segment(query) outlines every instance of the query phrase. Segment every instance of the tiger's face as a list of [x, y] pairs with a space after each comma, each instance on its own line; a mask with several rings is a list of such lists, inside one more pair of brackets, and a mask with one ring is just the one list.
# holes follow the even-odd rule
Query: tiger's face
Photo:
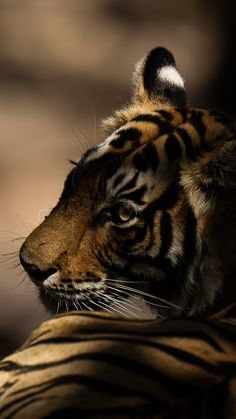
[[209, 232], [216, 200], [214, 166], [218, 148], [233, 133], [221, 115], [201, 110], [187, 109], [183, 80], [177, 71], [172, 55], [164, 48], [156, 48], [136, 68], [134, 93], [130, 106], [106, 121], [106, 126], [110, 134], [102, 144], [90, 150], [78, 161], [66, 180], [62, 195], [57, 205], [43, 223], [32, 232], [21, 248], [20, 259], [26, 271], [39, 288], [41, 299], [51, 312], [73, 309], [101, 310], [131, 316], [142, 316], [143, 304], [149, 316], [166, 316], [183, 313], [197, 314], [213, 303], [215, 297], [221, 286], [221, 277], [216, 256], [208, 252], [206, 238]]

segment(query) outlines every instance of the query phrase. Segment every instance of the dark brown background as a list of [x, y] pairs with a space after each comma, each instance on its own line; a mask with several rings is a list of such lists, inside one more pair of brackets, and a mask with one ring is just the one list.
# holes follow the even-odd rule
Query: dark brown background
[[[68, 159], [77, 157], [88, 147], [102, 139], [98, 121], [124, 102], [127, 98], [133, 65], [150, 49], [158, 45], [166, 46], [174, 53], [179, 68], [185, 78], [191, 105], [216, 108], [235, 114], [235, 73], [236, 67], [234, 1], [178, 0], [115, 1], [109, 0], [92, 1], [82, 0], [0, 0], [0, 181], [1, 185], [0, 216], [0, 230], [1, 234], [0, 251], [3, 256], [18, 249], [21, 241], [13, 240], [27, 235], [40, 221], [55, 203], [61, 191], [64, 179], [70, 168]], [[0, 356], [10, 352], [22, 342], [36, 324], [47, 317], [39, 303], [33, 287], [25, 277], [20, 268], [15, 268], [18, 259], [13, 257], [0, 265]]]

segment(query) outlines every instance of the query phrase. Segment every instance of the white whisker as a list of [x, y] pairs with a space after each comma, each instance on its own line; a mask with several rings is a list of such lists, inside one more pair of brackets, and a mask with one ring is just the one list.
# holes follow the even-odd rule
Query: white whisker
[[[112, 289], [116, 291], [121, 293], [123, 295], [125, 291], [125, 294], [141, 301], [142, 300], [143, 302], [143, 300], [142, 296], [138, 296], [134, 294], [135, 292], [135, 290], [132, 291], [132, 294], [130, 291], [124, 290], [126, 291], [120, 290], [116, 289], [118, 288], [114, 288], [112, 287], [107, 285], [107, 288]], [[161, 308], [172, 309], [172, 307], [168, 307], [168, 306], [156, 303], [150, 302], [148, 299], [147, 303], [156, 307]]]
[[[108, 305], [103, 301], [98, 300], [99, 303], [105, 306], [106, 310], [110, 312], [112, 314], [116, 314], [113, 312], [117, 312], [120, 315], [127, 317], [129, 317], [129, 316], [123, 313], [119, 310], [118, 309], [118, 308], [111, 307]], [[108, 310], [107, 308], [108, 306]]]
[[[140, 312], [144, 311], [140, 308], [132, 304], [128, 301], [124, 299], [122, 299], [122, 304], [125, 304], [135, 309], [135, 310], [142, 311]], [[112, 290], [111, 295], [112, 295], [119, 298], [120, 297], [122, 296], [117, 293], [113, 291]], [[139, 298], [140, 300], [142, 299], [140, 298]], [[125, 294], [128, 295], [130, 294]]]
[[[180, 306], [176, 305], [176, 304], [164, 299], [165, 298], [158, 297], [143, 291], [136, 289], [132, 287], [129, 287], [125, 285], [121, 284], [117, 284], [117, 286], [118, 288], [126, 290], [136, 294], [142, 295], [150, 298], [158, 300], [172, 307], [180, 310], [181, 309], [183, 310]], [[108, 281], [109, 283], [109, 280]]]
[[82, 306], [84, 306], [87, 310], [92, 311], [94, 311], [91, 307], [87, 306], [84, 301], [81, 301]]
[[106, 278], [106, 281], [118, 283], [129, 283], [136, 284], [143, 283], [147, 283], [150, 281], [146, 280], [139, 280], [135, 281], [131, 280], [126, 280], [112, 279], [108, 278], [107, 280]]
[[[139, 318], [138, 316], [127, 308], [122, 305], [123, 301], [121, 302], [110, 295], [99, 293], [96, 294], [100, 295], [102, 295], [101, 296], [109, 301], [109, 300], [116, 305], [114, 306], [122, 309], [120, 310], [123, 310], [129, 314], [133, 317], [133, 316]], [[112, 305], [112, 309], [114, 308]], [[131, 305], [130, 305], [131, 307], [133, 306]], [[135, 308], [134, 305], [133, 308]]]
[[107, 305], [106, 307], [105, 303], [98, 301], [100, 302], [96, 302], [93, 300], [91, 300], [92, 304], [96, 305], [98, 307], [103, 310], [106, 310], [104, 311], [111, 313], [109, 314], [114, 314], [114, 312], [113, 312], [107, 308]]

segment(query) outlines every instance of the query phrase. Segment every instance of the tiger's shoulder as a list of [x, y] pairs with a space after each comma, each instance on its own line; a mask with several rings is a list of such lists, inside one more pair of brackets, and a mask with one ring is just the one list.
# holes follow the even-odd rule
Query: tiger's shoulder
[[223, 418], [234, 418], [236, 403], [235, 385], [236, 375], [236, 325], [235, 312], [231, 306], [231, 311], [221, 319], [173, 319], [164, 321], [152, 320], [128, 320], [103, 313], [75, 312], [61, 315], [43, 323], [31, 336], [24, 346], [16, 353], [4, 359], [0, 364], [0, 415], [2, 419], [14, 417], [19, 419], [32, 416], [36, 419], [43, 417], [102, 417], [127, 418], [132, 416], [149, 418], [154, 417], [163, 418], [175, 412], [178, 418], [194, 417], [199, 418], [213, 418], [216, 412]]

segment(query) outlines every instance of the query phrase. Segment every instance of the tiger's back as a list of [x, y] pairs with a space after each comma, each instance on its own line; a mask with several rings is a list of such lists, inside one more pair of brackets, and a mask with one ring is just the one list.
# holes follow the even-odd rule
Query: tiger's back
[[73, 312], [59, 316], [42, 324], [33, 334], [21, 350], [0, 362], [0, 380], [1, 386], [0, 409], [0, 417], [23, 419], [32, 417], [37, 418], [127, 418], [131, 417], [197, 419], [235, 418], [236, 406], [236, 320], [230, 318], [236, 308], [227, 318], [206, 320], [178, 319], [163, 321], [152, 321], [128, 320], [100, 313], [83, 313]]

